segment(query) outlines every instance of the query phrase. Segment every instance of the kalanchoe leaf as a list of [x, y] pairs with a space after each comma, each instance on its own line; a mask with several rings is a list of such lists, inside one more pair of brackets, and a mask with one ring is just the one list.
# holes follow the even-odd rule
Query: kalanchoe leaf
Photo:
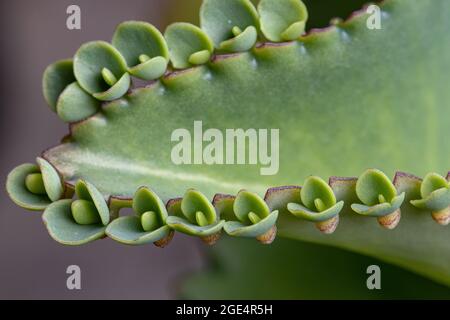
[[45, 195], [46, 193], [45, 186], [43, 180], [42, 174], [40, 173], [38, 173], [28, 174], [25, 180], [25, 185], [28, 190], [32, 193], [39, 195]]
[[260, 197], [256, 194], [245, 190], [240, 191], [235, 200], [233, 206], [234, 213], [238, 220], [243, 223], [248, 225], [252, 224], [252, 223], [248, 216], [250, 212], [251, 213], [256, 214], [261, 219], [263, 219], [270, 215], [270, 210], [265, 201]]
[[278, 217], [278, 211], [271, 212], [265, 201], [256, 194], [242, 189], [238, 194], [233, 204], [233, 211], [238, 221], [227, 221], [224, 228], [228, 235], [245, 237], [256, 238], [262, 242], [267, 244], [272, 242], [276, 235], [276, 228], [275, 224]]
[[153, 191], [143, 186], [135, 193], [132, 205], [134, 211], [136, 215], [132, 216], [120, 217], [109, 224], [106, 230], [106, 234], [111, 238], [121, 243], [131, 245], [140, 245], [154, 242], [156, 245], [162, 247], [169, 243], [173, 236], [173, 231], [166, 225], [166, 221], [168, 214], [163, 202]]
[[169, 241], [173, 235], [173, 233], [168, 226], [163, 226], [151, 232], [145, 231], [142, 226], [142, 220], [137, 216], [124, 216], [126, 217], [121, 217], [111, 222], [106, 229], [106, 233], [109, 237], [118, 242], [129, 245], [141, 245], [145, 244], [154, 243], [166, 238], [170, 238]]
[[214, 50], [214, 46], [208, 35], [203, 30], [196, 26], [188, 23], [174, 23], [167, 28], [164, 35], [168, 45], [169, 49], [172, 66], [177, 69], [181, 69], [188, 68], [192, 66], [206, 63], [210, 58]]
[[179, 206], [170, 205], [171, 209], [175, 215], [172, 215], [167, 218], [167, 223], [172, 229], [186, 234], [201, 237], [207, 244], [214, 244], [218, 239], [221, 231], [225, 222], [224, 220], [219, 220], [214, 207], [202, 193], [193, 189], [189, 189], [185, 194]]
[[97, 224], [101, 223], [101, 220], [97, 210], [94, 203], [90, 201], [86, 200], [76, 200], [72, 202], [71, 207], [73, 217], [76, 223], [80, 225], [86, 225]]
[[391, 202], [397, 194], [395, 187], [388, 177], [382, 172], [376, 169], [369, 169], [361, 175], [358, 179], [356, 187], [356, 192], [359, 199], [367, 206], [371, 206], [379, 204], [379, 196], [382, 195], [387, 202]]
[[[108, 43], [103, 41], [94, 41], [82, 45], [75, 55], [74, 60], [74, 73], [80, 87], [92, 95], [97, 99], [103, 101], [109, 101], [117, 99], [124, 95], [129, 88], [131, 80], [127, 71], [127, 64], [120, 52]], [[118, 81], [111, 86], [112, 75]]]
[[100, 106], [100, 102], [94, 98], [81, 88], [77, 82], [74, 82], [66, 87], [59, 97], [56, 109], [59, 117], [65, 122], [71, 123], [80, 121], [89, 117], [95, 114], [99, 110]]
[[217, 216], [215, 209], [209, 200], [200, 192], [193, 189], [189, 189], [185, 194], [181, 203], [181, 209], [184, 216], [190, 222], [195, 224], [197, 223], [196, 216], [197, 212], [201, 212], [205, 217], [208, 224], [212, 224], [216, 222]]
[[308, 12], [306, 7], [301, 0], [261, 0], [258, 6], [258, 11], [261, 18], [261, 30], [266, 38], [271, 41], [277, 42], [297, 40], [305, 31], [306, 22], [308, 18]]
[[42, 158], [37, 158], [36, 161], [39, 167], [42, 174], [42, 177], [46, 192], [50, 200], [54, 201], [58, 200], [62, 198], [64, 193], [64, 186], [59, 174], [53, 166], [49, 162]]
[[411, 201], [411, 204], [420, 209], [426, 210], [430, 210], [433, 218], [436, 222], [442, 225], [448, 225], [450, 222], [450, 184], [447, 179], [435, 173], [429, 173], [424, 179], [421, 185], [420, 190], [421, 199]]
[[210, 236], [219, 233], [222, 229], [224, 225], [225, 221], [223, 220], [216, 222], [216, 223], [204, 226], [200, 226], [195, 224], [190, 223], [188, 220], [175, 216], [169, 216], [167, 220], [167, 224], [173, 229], [180, 232], [190, 235], [194, 236], [203, 237]]
[[356, 193], [362, 204], [354, 203], [351, 207], [358, 214], [366, 216], [377, 217], [380, 224], [387, 229], [393, 229], [398, 225], [401, 216], [400, 207], [403, 203], [406, 195], [404, 191], [401, 195], [397, 195], [397, 191], [394, 185], [384, 173], [379, 170], [373, 169], [369, 169], [359, 177], [356, 186]]
[[215, 47], [221, 50], [229, 52], [237, 52], [246, 51], [253, 47], [257, 40], [257, 30], [259, 27], [259, 18], [256, 10], [252, 3], [248, 0], [230, 0], [226, 1], [220, 0], [205, 0], [202, 5], [200, 15], [201, 28], [206, 32], [213, 41]]
[[86, 200], [91, 202], [94, 204], [103, 225], [107, 226], [110, 220], [110, 215], [108, 206], [103, 196], [100, 192], [95, 186], [88, 182], [83, 180], [79, 180], [75, 186], [75, 192], [80, 200]]
[[159, 220], [159, 224], [161, 225], [165, 224], [165, 222], [168, 216], [167, 210], [164, 204], [157, 194], [148, 188], [142, 187], [136, 192], [134, 197], [132, 206], [135, 213], [139, 216], [144, 214], [147, 212], [153, 212]]
[[68, 85], [76, 81], [73, 70], [73, 62], [70, 58], [66, 60], [61, 60], [52, 64], [46, 68], [43, 77], [42, 86], [43, 84], [43, 94], [46, 101], [52, 110], [52, 111], [56, 112], [57, 102], [60, 95]]
[[37, 194], [29, 190], [26, 184], [27, 178], [36, 174], [40, 174], [40, 170], [37, 165], [29, 164], [22, 164], [10, 172], [7, 179], [6, 185], [6, 189], [11, 199], [19, 206], [29, 210], [38, 211], [44, 210], [52, 201], [48, 198], [47, 194]]
[[128, 21], [120, 24], [117, 28], [112, 41], [113, 46], [118, 49], [125, 59], [128, 66], [128, 70], [132, 75], [145, 80], [153, 80], [159, 78], [165, 73], [169, 59], [169, 51], [165, 40], [159, 30], [149, 23], [137, 21]]
[[301, 204], [295, 203], [288, 203], [287, 208], [290, 213], [299, 218], [316, 223], [317, 228], [324, 233], [331, 234], [336, 230], [339, 220], [338, 216], [344, 205], [343, 200], [336, 204], [336, 197], [332, 189], [325, 181], [318, 177], [312, 176], [307, 178], [300, 192]]
[[72, 200], [59, 200], [49, 205], [44, 212], [42, 217], [44, 222], [51, 237], [58, 242], [67, 245], [82, 245], [104, 237], [106, 227], [101, 223], [85, 225], [79, 224], [74, 219], [71, 207], [72, 207]]

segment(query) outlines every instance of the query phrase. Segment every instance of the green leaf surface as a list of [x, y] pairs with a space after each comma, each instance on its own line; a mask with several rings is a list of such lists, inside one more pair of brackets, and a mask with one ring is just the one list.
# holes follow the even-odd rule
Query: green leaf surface
[[[72, 125], [72, 137], [65, 143], [43, 154], [69, 182], [83, 177], [93, 183], [103, 195], [132, 196], [141, 185], [148, 185], [165, 201], [179, 197], [191, 188], [201, 191], [210, 200], [216, 193], [235, 194], [243, 188], [264, 195], [269, 187], [290, 185], [311, 175], [352, 177], [369, 168], [380, 168], [390, 177], [399, 169], [422, 177], [429, 172], [448, 172], [450, 149], [448, 134], [449, 105], [448, 74], [450, 67], [450, 21], [444, 12], [450, 12], [450, 3], [445, 0], [425, 0], [413, 3], [407, 0], [387, 0], [382, 6], [382, 30], [371, 30], [366, 27], [367, 14], [363, 13], [321, 32], [313, 32], [297, 41], [275, 45], [266, 44], [244, 53], [216, 57], [212, 63], [167, 76], [148, 87], [135, 90], [124, 98], [105, 105], [102, 112], [85, 121]], [[388, 231], [375, 226], [372, 220], [358, 215], [349, 209], [350, 201], [343, 209], [339, 226], [333, 235], [323, 236], [311, 224], [286, 213], [286, 207], [269, 209], [280, 211], [277, 233], [281, 236], [336, 246], [376, 257], [450, 285], [450, 232], [436, 223], [426, 214], [407, 203], [402, 206], [402, 219], [397, 229]], [[223, 132], [229, 128], [279, 128], [281, 137], [279, 172], [272, 176], [260, 176], [260, 166], [176, 165], [171, 160], [171, 136], [174, 130], [181, 128], [193, 130], [193, 122], [202, 120], [204, 128], [215, 128]], [[217, 16], [205, 30], [217, 45], [233, 36], [225, 18]], [[392, 192], [383, 187], [382, 195], [388, 200], [393, 197]], [[240, 10], [226, 10], [236, 18]], [[246, 15], [241, 31], [249, 24]], [[434, 21], [425, 26], [422, 21]], [[370, 202], [375, 201], [370, 192]]]
[[81, 225], [75, 222], [73, 217], [71, 208], [72, 200], [61, 200], [54, 202], [46, 208], [42, 217], [43, 220], [51, 237], [56, 241], [63, 244], [75, 246], [85, 244], [104, 237], [106, 228], [103, 224]]
[[[170, 57], [173, 67], [179, 69], [187, 68], [198, 64], [202, 64], [208, 61], [213, 52], [214, 46], [212, 42], [202, 29], [194, 25], [187, 23], [174, 23], [167, 28], [164, 35], [168, 44], [170, 55]], [[196, 60], [199, 63], [195, 63]]]
[[64, 121], [70, 123], [79, 121], [89, 117], [96, 113], [100, 107], [100, 103], [90, 95], [81, 88], [77, 82], [74, 82], [66, 87], [59, 97], [56, 109], [58, 116]]
[[201, 226], [191, 223], [186, 219], [175, 216], [169, 216], [167, 219], [167, 225], [171, 228], [175, 230], [189, 235], [203, 237], [209, 236], [217, 233], [221, 231], [225, 223], [224, 219], [213, 224], [210, 224], [205, 226]]
[[155, 242], [164, 238], [169, 235], [171, 229], [167, 226], [163, 226], [153, 231], [149, 232], [144, 231], [141, 224], [141, 220], [136, 216], [124, 216], [126, 217], [121, 217], [111, 222], [108, 226], [106, 230], [106, 234], [111, 238], [121, 243], [129, 245], [141, 245]]
[[46, 101], [52, 110], [56, 112], [58, 99], [60, 95], [68, 85], [76, 81], [73, 70], [73, 62], [70, 58], [66, 60], [61, 60], [47, 67], [44, 73], [43, 78], [43, 91], [44, 97]]
[[261, 29], [267, 39], [276, 42], [290, 41], [298, 39], [305, 32], [305, 25], [308, 18], [308, 12], [306, 7], [302, 1], [298, 0], [261, 0], [258, 5], [258, 9], [261, 19]]
[[232, 236], [241, 237], [246, 237], [255, 238], [262, 235], [270, 230], [275, 224], [277, 220], [278, 216], [278, 211], [274, 211], [259, 221], [258, 223], [249, 225], [236, 221], [227, 221], [224, 226], [226, 233]]

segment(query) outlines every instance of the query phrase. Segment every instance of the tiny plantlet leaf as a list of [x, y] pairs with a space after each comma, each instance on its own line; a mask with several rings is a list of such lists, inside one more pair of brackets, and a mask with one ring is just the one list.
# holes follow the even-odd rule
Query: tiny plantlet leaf
[[86, 200], [75, 200], [71, 205], [72, 214], [75, 222], [81, 225], [89, 225], [101, 223], [101, 219], [93, 202]]
[[[200, 19], [201, 27], [209, 36], [212, 40], [216, 48], [232, 52], [237, 52], [249, 50], [256, 42], [257, 29], [259, 28], [259, 18], [256, 10], [252, 3], [248, 0], [231, 0], [227, 1], [217, 0], [204, 0], [200, 12]], [[238, 30], [243, 31], [236, 36]]]
[[297, 40], [305, 31], [305, 27], [308, 16], [307, 7], [299, 0], [261, 0], [257, 8], [261, 18], [261, 30], [266, 38], [271, 41], [277, 42]]
[[[86, 91], [98, 99], [104, 101], [108, 101], [116, 99], [125, 94], [129, 87], [130, 83], [129, 75], [127, 73], [127, 66], [124, 57], [111, 45], [103, 41], [94, 41], [82, 45], [75, 55], [74, 60], [74, 73], [79, 85]], [[118, 81], [112, 86], [106, 82], [103, 76], [103, 70], [108, 70]], [[111, 81], [111, 74], [107, 78]]]
[[160, 225], [160, 222], [158, 217], [155, 212], [150, 211], [143, 213], [141, 216], [141, 222], [143, 230], [147, 232], [156, 230]]
[[173, 67], [177, 69], [182, 69], [190, 67], [194, 65], [198, 65], [206, 63], [210, 58], [214, 50], [214, 45], [206, 33], [200, 28], [194, 25], [187, 23], [174, 23], [167, 28], [164, 35], [168, 45], [170, 54], [170, 57]]
[[59, 97], [66, 87], [70, 84], [76, 81], [75, 77], [73, 73], [73, 64], [72, 60], [68, 59], [56, 62], [47, 67], [44, 73], [43, 78], [43, 94], [46, 101], [52, 110], [56, 113], [56, 108]]
[[41, 173], [31, 173], [26, 176], [25, 183], [26, 187], [31, 193], [39, 195], [45, 195], [46, 191]]
[[100, 107], [100, 102], [81, 88], [77, 82], [74, 82], [66, 87], [59, 97], [56, 109], [58, 115], [64, 122], [71, 123], [80, 121], [89, 117], [97, 113]]

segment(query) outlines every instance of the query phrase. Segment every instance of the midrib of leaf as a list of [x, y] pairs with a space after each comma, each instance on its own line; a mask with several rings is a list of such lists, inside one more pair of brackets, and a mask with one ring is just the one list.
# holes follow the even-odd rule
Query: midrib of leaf
[[[376, 167], [392, 175], [396, 169], [422, 176], [429, 171], [447, 172], [450, 143], [446, 137], [450, 113], [448, 90], [444, 90], [450, 64], [449, 20], [441, 13], [450, 11], [450, 3], [445, 1], [422, 1], [390, 0], [384, 6], [383, 30], [372, 31], [365, 28], [366, 16], [359, 15], [340, 27], [309, 35], [303, 41], [278, 46], [266, 45], [251, 52], [218, 59], [211, 64], [170, 76], [148, 88], [139, 89], [127, 97], [105, 106], [102, 113], [72, 127], [72, 142], [47, 151], [44, 156], [57, 167], [67, 180], [85, 178], [94, 184], [106, 195], [132, 195], [142, 184], [151, 187], [165, 200], [182, 195], [187, 188], [197, 188], [211, 198], [216, 193], [237, 193], [242, 187], [262, 193], [271, 186], [298, 184], [308, 175], [332, 176], [356, 176], [368, 167]], [[397, 230], [389, 232], [380, 229], [373, 220], [351, 216], [343, 218], [336, 234], [331, 237], [323, 236], [304, 223], [287, 216], [280, 218], [280, 233], [288, 237], [329, 244], [372, 255], [415, 271], [445, 283], [450, 284], [449, 231], [434, 224], [428, 215], [407, 210]], [[260, 176], [258, 166], [175, 166], [170, 162], [171, 132], [178, 128], [192, 129], [194, 120], [202, 120], [205, 128], [280, 128], [280, 173], [275, 176]], [[123, 170], [115, 163], [123, 163], [128, 170]], [[185, 179], [181, 177], [203, 177], [199, 179]], [[424, 26], [423, 21], [434, 21]]]

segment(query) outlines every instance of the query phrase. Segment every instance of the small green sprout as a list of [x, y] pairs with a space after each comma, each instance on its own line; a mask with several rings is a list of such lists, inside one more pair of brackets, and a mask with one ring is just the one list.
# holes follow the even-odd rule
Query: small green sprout
[[224, 220], [220, 220], [213, 205], [211, 203], [202, 193], [193, 189], [189, 189], [185, 194], [181, 202], [180, 210], [176, 215], [172, 215], [167, 218], [167, 223], [172, 229], [186, 234], [200, 237], [204, 242], [210, 245], [215, 244], [218, 240], [225, 221]]
[[67, 199], [54, 202], [45, 209], [42, 217], [50, 235], [57, 242], [67, 245], [81, 245], [105, 237], [106, 227], [110, 221], [110, 215], [108, 206], [103, 196], [97, 188], [91, 184], [80, 179], [75, 186], [76, 200]]
[[364, 216], [377, 217], [379, 224], [388, 229], [394, 229], [399, 223], [401, 216], [400, 206], [401, 206], [405, 198], [405, 191], [399, 195], [394, 185], [384, 173], [379, 170], [373, 169], [369, 169], [359, 177], [356, 186], [356, 193], [362, 204], [352, 204], [351, 208], [357, 213]]
[[273, 242], [276, 236], [277, 230], [276, 223], [278, 216], [278, 211], [271, 212], [265, 201], [256, 194], [242, 189], [238, 194], [235, 200], [234, 199], [233, 209], [236, 220], [232, 221], [227, 221], [225, 224], [224, 229], [229, 235], [233, 236], [255, 238], [263, 244], [269, 244]]
[[450, 172], [447, 179], [436, 173], [429, 173], [424, 179], [420, 188], [420, 194], [422, 199], [416, 200], [412, 200], [411, 204], [420, 209], [430, 211], [434, 220], [441, 225], [444, 226], [450, 224]]
[[129, 245], [140, 245], [149, 243], [153, 243], [159, 247], [164, 247], [168, 245], [173, 237], [174, 233], [166, 224], [168, 214], [164, 204], [160, 198], [150, 189], [142, 187], [135, 194], [132, 204], [133, 209], [136, 215], [132, 216], [125, 216], [116, 219], [109, 224], [106, 230], [106, 234], [111, 238], [121, 243]]
[[318, 177], [314, 176], [307, 178], [300, 192], [301, 204], [293, 203], [288, 204], [287, 209], [295, 216], [316, 223], [317, 228], [322, 232], [326, 234], [332, 234], [336, 229], [339, 222], [339, 214], [343, 207], [344, 203], [343, 200], [337, 203], [336, 198], [330, 186], [325, 181]]

